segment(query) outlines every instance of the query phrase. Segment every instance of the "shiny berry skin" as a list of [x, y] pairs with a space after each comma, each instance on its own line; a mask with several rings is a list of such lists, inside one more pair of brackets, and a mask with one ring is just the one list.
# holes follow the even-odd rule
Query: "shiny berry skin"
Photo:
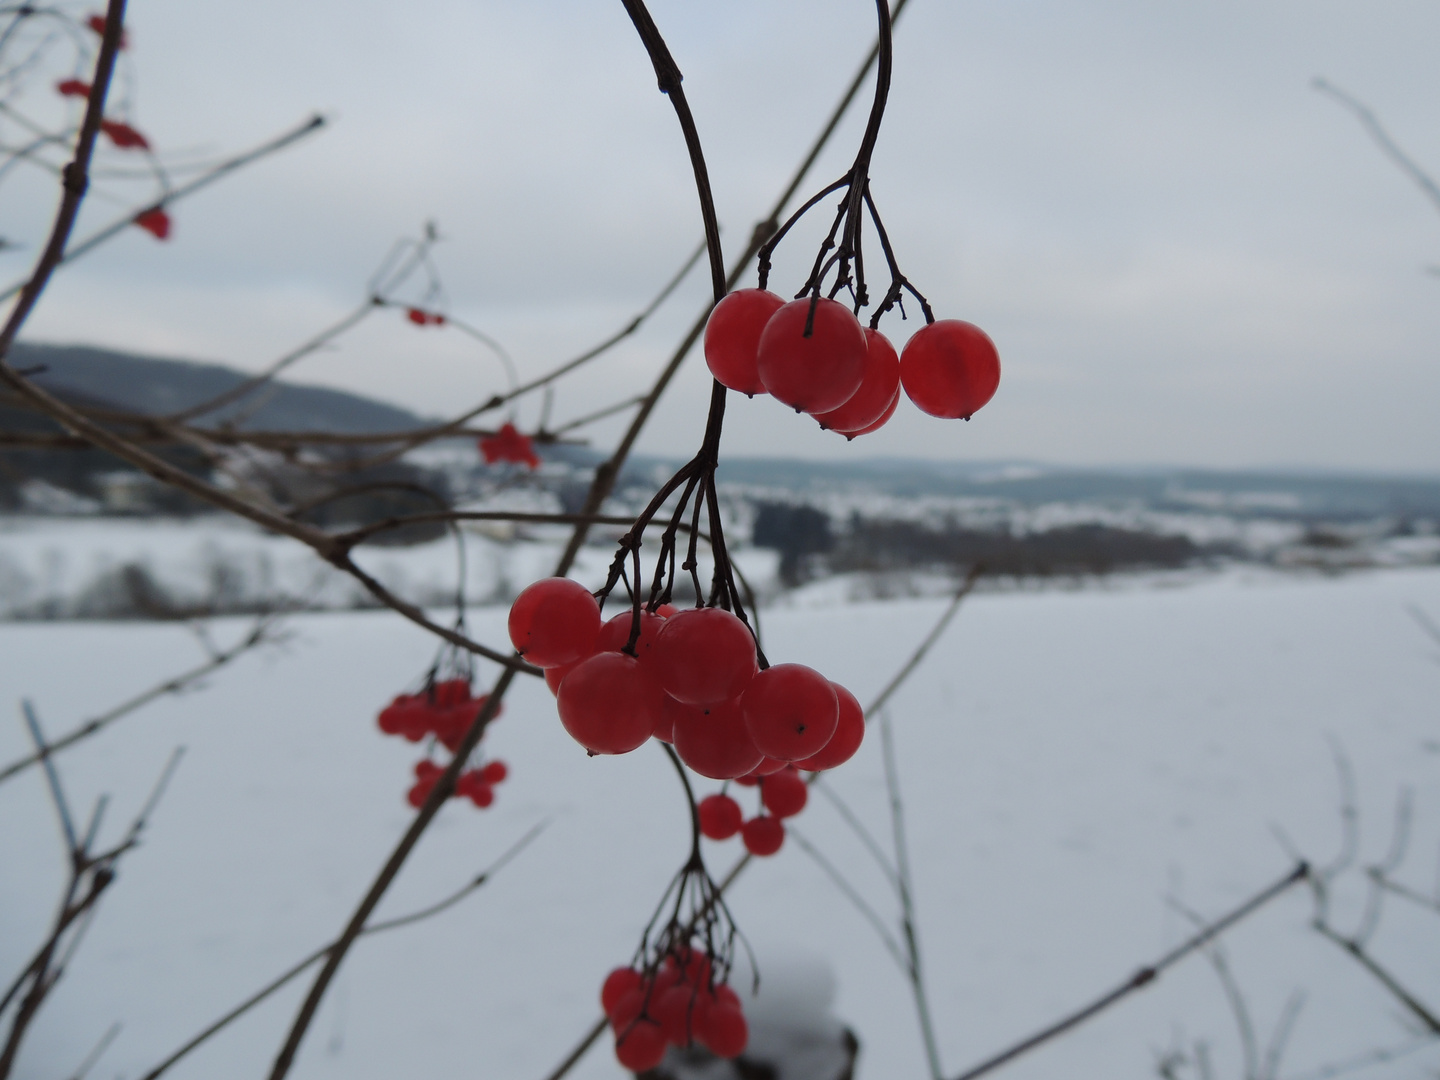
[[843, 433], [848, 441], [877, 430], [885, 425], [895, 413], [901, 396], [901, 390], [898, 386], [888, 406], [880, 418], [870, 425], [862, 429]]
[[[602, 625], [594, 644], [594, 651], [599, 652], [609, 651], [620, 652], [628, 642], [632, 627], [633, 613], [627, 610], [611, 618]], [[648, 660], [657, 636], [668, 620], [663, 617], [642, 610], [640, 618], [641, 632], [635, 647], [635, 655], [642, 660]]]
[[884, 415], [900, 389], [900, 360], [892, 344], [878, 331], [865, 328], [867, 350], [863, 379], [855, 394], [838, 408], [815, 416], [821, 427], [846, 435], [868, 429]]
[[901, 382], [908, 396], [924, 413], [943, 418], [968, 418], [992, 398], [1000, 381], [1000, 362], [995, 345], [979, 327], [959, 320], [939, 320], [919, 330], [906, 345], [901, 356]]
[[792, 768], [772, 774], [764, 778], [760, 785], [762, 803], [773, 816], [782, 819], [796, 815], [804, 809], [808, 799], [808, 787], [804, 780]]
[[808, 297], [785, 304], [768, 322], [759, 342], [758, 369], [766, 390], [780, 401], [801, 411], [819, 414], [839, 408], [857, 391], [863, 379], [867, 352], [864, 329], [849, 309], [834, 300], [818, 299], [811, 337], [803, 336], [812, 301]]
[[751, 396], [766, 393], [758, 372], [757, 361], [758, 344], [762, 333], [771, 316], [784, 304], [783, 298], [764, 289], [741, 289], [727, 295], [713, 309], [706, 325], [703, 346], [706, 362], [714, 378], [728, 388]]
[[718, 1057], [732, 1059], [742, 1054], [748, 1043], [748, 1026], [743, 1014], [738, 1006], [724, 1003], [718, 1003], [705, 1012], [703, 1024], [697, 1024], [697, 1037]]
[[742, 826], [742, 839], [745, 847], [751, 854], [762, 857], [773, 855], [783, 846], [785, 832], [783, 824], [776, 817], [760, 816], [749, 820]]
[[566, 675], [585, 659], [588, 659], [588, 655], [572, 663], [544, 669], [544, 680], [547, 686], [553, 694], [558, 696], [561, 683]]
[[580, 660], [592, 651], [601, 623], [599, 606], [592, 595], [581, 585], [567, 578], [552, 577], [535, 582], [520, 593], [509, 611], [508, 627], [512, 644], [527, 661], [541, 668], [557, 667]]
[[808, 758], [795, 762], [796, 768], [814, 771], [831, 769], [850, 759], [862, 743], [865, 730], [865, 720], [862, 708], [856, 698], [847, 689], [832, 681], [831, 686], [836, 693], [839, 710], [837, 728], [829, 743], [817, 753]]
[[682, 703], [701, 706], [736, 698], [743, 692], [756, 672], [757, 664], [755, 642], [750, 630], [738, 617], [720, 608], [699, 608], [680, 612], [668, 619], [657, 636], [649, 658], [651, 668], [668, 694]]
[[622, 754], [634, 750], [651, 736], [664, 699], [656, 681], [642, 670], [638, 660], [624, 653], [596, 653], [572, 670], [562, 683], [557, 701], [559, 716], [568, 733], [593, 754]]
[[701, 833], [710, 839], [725, 840], [737, 834], [743, 825], [743, 814], [739, 804], [728, 796], [721, 794], [713, 794], [701, 800], [697, 807]]
[[838, 699], [828, 680], [812, 669], [800, 664], [780, 664], [757, 674], [741, 699], [741, 708], [747, 728], [757, 748], [766, 756], [785, 761], [794, 761], [817, 754], [832, 739], [838, 724]]
[[639, 971], [626, 967], [612, 970], [602, 984], [601, 999], [602, 1008], [608, 1018], [612, 1016], [619, 1001], [633, 991], [643, 990], [643, 979]]
[[719, 780], [730, 779], [749, 773], [758, 765], [762, 757], [761, 752], [755, 747], [738, 704], [732, 701], [704, 707], [677, 707], [673, 734], [675, 751], [684, 763], [700, 775]]

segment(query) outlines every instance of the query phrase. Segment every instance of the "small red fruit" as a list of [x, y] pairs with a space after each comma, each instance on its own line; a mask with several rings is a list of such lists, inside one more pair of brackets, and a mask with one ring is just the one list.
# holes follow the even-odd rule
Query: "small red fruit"
[[780, 819], [795, 816], [803, 810], [808, 800], [808, 786], [794, 769], [787, 769], [765, 777], [760, 785], [762, 803], [771, 814]]
[[535, 582], [520, 593], [512, 605], [508, 620], [508, 629], [513, 646], [530, 662], [544, 669], [576, 662], [590, 653], [600, 628], [600, 610], [595, 598], [578, 583], [566, 578], [552, 577]]
[[758, 349], [758, 370], [765, 389], [780, 401], [801, 411], [819, 414], [837, 409], [855, 394], [863, 379], [867, 349], [863, 328], [849, 309], [836, 301], [820, 298], [816, 302], [811, 336], [804, 334], [812, 303], [809, 297], [787, 303], [772, 316], [761, 336]]
[[[106, 27], [106, 17], [102, 14], [93, 14], [87, 18], [86, 25], [95, 33], [103, 37]], [[122, 28], [119, 46], [122, 50], [128, 46], [128, 31]]]
[[921, 329], [907, 343], [901, 357], [901, 381], [908, 396], [924, 413], [943, 418], [968, 418], [993, 397], [1000, 379], [1000, 362], [995, 345], [980, 328], [961, 320], [939, 320]]
[[133, 219], [134, 223], [160, 240], [168, 239], [172, 225], [172, 220], [163, 208], [154, 207], [140, 213]]
[[673, 733], [675, 751], [684, 763], [701, 775], [713, 779], [731, 779], [748, 773], [758, 765], [762, 755], [753, 742], [738, 704], [733, 701], [713, 704], [707, 707], [675, 705], [671, 707], [675, 717]]
[[742, 1054], [748, 1043], [748, 1025], [740, 1008], [736, 1005], [718, 1003], [705, 1012], [703, 1026], [698, 1025], [697, 1036], [711, 1051], [721, 1058], [732, 1059]]
[[557, 702], [559, 716], [568, 733], [593, 754], [624, 754], [636, 749], [650, 737], [663, 704], [663, 693], [656, 682], [641, 668], [638, 660], [624, 653], [596, 653], [572, 670], [562, 683]]
[[761, 816], [746, 821], [742, 828], [742, 839], [746, 848], [751, 854], [763, 857], [775, 854], [782, 846], [785, 834], [784, 826], [777, 817]]
[[699, 608], [680, 612], [666, 619], [651, 651], [651, 665], [666, 692], [685, 705], [702, 705], [734, 699], [742, 693], [756, 672], [757, 664], [754, 638], [749, 628], [733, 614], [720, 608]]
[[863, 378], [859, 388], [843, 405], [831, 411], [815, 416], [821, 427], [847, 435], [867, 429], [883, 416], [900, 389], [900, 358], [889, 340], [876, 330], [865, 328], [867, 348]]
[[700, 829], [704, 836], [717, 840], [725, 840], [737, 834], [743, 825], [743, 813], [738, 803], [727, 795], [713, 794], [701, 800], [698, 806]]
[[[608, 651], [620, 652], [628, 642], [632, 628], [633, 612], [628, 610], [613, 617], [604, 623], [595, 642], [595, 652]], [[658, 615], [642, 610], [640, 616], [640, 634], [635, 647], [635, 653], [642, 661], [650, 656], [656, 637], [668, 620]]]
[[616, 1036], [616, 1056], [621, 1065], [635, 1073], [642, 1073], [656, 1067], [664, 1057], [667, 1045], [666, 1037], [660, 1025], [647, 1018], [641, 1018]]
[[78, 79], [72, 78], [61, 81], [56, 84], [56, 91], [63, 96], [88, 98], [91, 90], [90, 85]]
[[101, 120], [100, 125], [101, 131], [108, 136], [116, 148], [149, 150], [150, 145], [147, 139], [136, 129], [130, 125], [121, 121]]
[[757, 748], [766, 756], [786, 761], [800, 760], [818, 753], [832, 738], [838, 725], [838, 698], [827, 679], [811, 668], [798, 664], [779, 664], [757, 674], [741, 698], [741, 708], [747, 728]]
[[797, 768], [813, 771], [818, 771], [833, 768], [850, 759], [862, 744], [865, 728], [865, 720], [862, 708], [854, 695], [837, 683], [830, 683], [836, 694], [839, 711], [837, 726], [834, 736], [818, 753], [795, 763]]
[[875, 422], [864, 428], [854, 431], [844, 432], [848, 441], [862, 435], [868, 434], [884, 426], [895, 413], [901, 394], [901, 389], [897, 386], [889, 404], [883, 414]]
[[608, 1018], [613, 1016], [616, 1006], [631, 991], [643, 991], [643, 979], [639, 971], [626, 967], [613, 969], [602, 983], [601, 998], [602, 1008]]
[[[508, 422], [492, 435], [479, 437], [477, 445], [487, 464], [498, 462], [509, 462], [526, 465], [533, 470], [539, 468], [543, 462], [533, 448], [533, 440], [517, 430], [513, 424]], [[432, 322], [440, 318], [434, 315]]]
[[758, 371], [757, 358], [760, 337], [771, 317], [785, 302], [780, 296], [763, 289], [742, 289], [729, 294], [715, 306], [706, 324], [703, 347], [707, 365], [715, 379], [729, 388], [752, 396], [766, 392]]
[[493, 785], [503, 782], [508, 776], [508, 768], [505, 762], [496, 759], [488, 762], [479, 770], [479, 776], [487, 783]]

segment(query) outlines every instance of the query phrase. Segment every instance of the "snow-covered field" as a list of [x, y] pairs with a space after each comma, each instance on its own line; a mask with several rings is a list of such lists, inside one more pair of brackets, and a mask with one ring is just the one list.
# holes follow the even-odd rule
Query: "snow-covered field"
[[[1274, 828], [1318, 860], [1333, 858], [1339, 839], [1339, 799], [1331, 740], [1351, 758], [1358, 783], [1365, 860], [1383, 856], [1399, 790], [1415, 789], [1414, 849], [1400, 876], [1433, 892], [1440, 824], [1440, 651], [1405, 610], [1411, 604], [1440, 618], [1440, 569], [1288, 578], [1239, 570], [1165, 586], [975, 595], [892, 707], [916, 879], [919, 925], [942, 1058], [950, 1076], [1123, 979], [1190, 930], [1165, 897], [1214, 916], [1281, 875], [1291, 866]], [[177, 743], [189, 749], [141, 849], [132, 854], [22, 1053], [19, 1077], [63, 1078], [114, 1021], [125, 1025], [92, 1076], [132, 1078], [337, 931], [410, 818], [403, 799], [416, 749], [375, 731], [374, 712], [430, 663], [432, 641], [391, 613], [355, 612], [294, 617], [287, 645], [244, 657], [199, 692], [158, 703], [59, 758], [75, 803], [114, 794], [106, 836], [115, 838]], [[485, 744], [513, 768], [490, 811], [448, 805], [383, 903], [379, 918], [417, 909], [460, 886], [538, 821], [550, 827], [486, 886], [440, 917], [361, 942], [343, 969], [303, 1049], [295, 1076], [357, 1080], [451, 1074], [541, 1080], [595, 1020], [601, 977], [630, 956], [641, 928], [687, 847], [688, 822], [672, 768], [653, 746], [619, 759], [589, 759], [562, 731], [543, 685], [524, 679]], [[766, 973], [821, 956], [835, 974], [834, 1012], [860, 1034], [862, 1078], [922, 1077], [926, 1070], [907, 986], [870, 927], [796, 844], [741, 876], [730, 902]], [[1309, 992], [1280, 1075], [1290, 1077], [1377, 1047], [1407, 1043], [1406, 1016], [1351, 959], [1307, 928], [1310, 899], [1298, 888], [1225, 938], [1231, 963], [1264, 1041], [1294, 988]], [[200, 659], [194, 640], [179, 625], [70, 623], [0, 625], [0, 690], [10, 702], [28, 696], [54, 734]], [[1156, 1051], [1208, 1040], [1217, 1078], [1242, 1076], [1237, 1030], [1212, 969], [1197, 955], [1113, 1011], [997, 1074], [1017, 1078], [1153, 1076]], [[935, 600], [774, 608], [763, 613], [771, 659], [811, 663], [870, 699], [943, 609]], [[0, 787], [0, 969], [6, 981], [40, 939], [64, 878], [64, 861], [41, 775], [33, 769]], [[211, 1042], [169, 1075], [219, 1079], [262, 1076], [306, 984], [303, 979]], [[1374, 951], [1418, 995], [1440, 1008], [1440, 916], [1389, 902]], [[896, 910], [880, 874], [829, 804], [815, 797], [796, 824], [887, 918]], [[888, 836], [879, 739], [872, 737], [832, 783], [879, 836]], [[1440, 1068], [1440, 1044], [1357, 1076], [1412, 1077]], [[602, 1043], [572, 1075], [617, 1078], [621, 1071]], [[503, 641], [503, 608], [474, 612], [471, 629], [486, 640]], [[0, 726], [0, 765], [27, 749], [19, 721]], [[1338, 925], [1353, 926], [1364, 893], [1354, 888], [1337, 897]], [[707, 848], [717, 875], [739, 855], [735, 841]], [[243, 619], [215, 625], [221, 642], [242, 633]]]

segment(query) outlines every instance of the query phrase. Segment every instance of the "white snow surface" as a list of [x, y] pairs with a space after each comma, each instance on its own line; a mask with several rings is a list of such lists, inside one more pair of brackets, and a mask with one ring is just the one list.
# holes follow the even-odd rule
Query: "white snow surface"
[[[1331, 740], [1350, 757], [1358, 783], [1363, 862], [1383, 857], [1400, 788], [1415, 791], [1413, 850], [1399, 876], [1433, 892], [1440, 835], [1440, 662], [1406, 605], [1440, 616], [1440, 569], [1320, 577], [1231, 572], [1165, 587], [977, 594], [891, 705], [907, 817], [920, 937], [944, 1070], [951, 1076], [1125, 979], [1190, 932], [1167, 895], [1212, 918], [1291, 868], [1274, 827], [1318, 861], [1337, 852], [1340, 803]], [[431, 663], [433, 640], [390, 612], [298, 615], [288, 644], [244, 657], [196, 692], [160, 701], [58, 757], [66, 789], [82, 817], [100, 793], [114, 795], [102, 840], [118, 837], [176, 744], [188, 750], [140, 848], [127, 857], [82, 946], [26, 1042], [17, 1077], [67, 1077], [113, 1021], [125, 1026], [91, 1076], [135, 1078], [212, 1020], [337, 932], [411, 819], [403, 798], [418, 748], [377, 732], [374, 713]], [[543, 684], [520, 679], [482, 747], [512, 767], [489, 811], [453, 801], [422, 839], [376, 917], [413, 911], [460, 887], [538, 821], [551, 823], [535, 843], [473, 895], [434, 919], [359, 942], [325, 1001], [292, 1076], [359, 1080], [452, 1074], [542, 1080], [594, 1022], [603, 974], [629, 958], [655, 903], [688, 850], [688, 818], [673, 768], [654, 745], [620, 758], [590, 758], [564, 734]], [[794, 842], [738, 879], [729, 901], [765, 972], [766, 956], [820, 955], [834, 972], [833, 1014], [858, 1032], [865, 1080], [927, 1075], [909, 988], [864, 919]], [[1408, 1042], [1403, 1012], [1350, 958], [1308, 929], [1309, 896], [1297, 888], [1224, 938], [1263, 1041], [1295, 987], [1309, 992], [1281, 1071], [1287, 1078], [1370, 1049]], [[8, 701], [29, 697], [52, 736], [200, 660], [200, 650], [182, 625], [72, 623], [0, 625], [0, 689]], [[1218, 1077], [1242, 1076], [1236, 1027], [1206, 959], [1195, 955], [1119, 1007], [996, 1074], [1007, 1078], [1146, 1077], [1175, 1038], [1208, 1040]], [[772, 660], [810, 663], [870, 700], [934, 622], [943, 601], [900, 600], [763, 611], [764, 646]], [[39, 769], [0, 785], [0, 972], [7, 982], [41, 940], [65, 877], [65, 857]], [[216, 1080], [263, 1077], [309, 980], [303, 978], [207, 1044], [168, 1075]], [[1416, 994], [1440, 1008], [1440, 918], [1391, 899], [1373, 950]], [[897, 911], [883, 877], [830, 805], [816, 794], [795, 823], [888, 919]], [[889, 832], [878, 730], [830, 782], [888, 848]], [[1406, 1078], [1440, 1066], [1440, 1044], [1356, 1075]], [[571, 1075], [596, 1080], [622, 1075], [604, 1039]], [[472, 612], [470, 627], [483, 641], [504, 642], [504, 608]], [[0, 724], [0, 764], [28, 749], [20, 723]], [[1353, 886], [1336, 897], [1337, 924], [1350, 929], [1364, 894]], [[705, 844], [717, 878], [739, 857], [739, 843]], [[213, 625], [223, 643], [248, 625], [238, 618]]]

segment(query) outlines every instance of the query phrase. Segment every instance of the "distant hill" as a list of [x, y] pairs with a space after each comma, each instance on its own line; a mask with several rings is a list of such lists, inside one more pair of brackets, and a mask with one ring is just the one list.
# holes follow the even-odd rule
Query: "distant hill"
[[[99, 348], [19, 342], [11, 350], [10, 363], [17, 368], [44, 368], [32, 377], [39, 384], [65, 398], [153, 415], [170, 415], [214, 398], [252, 377], [223, 365], [145, 357]], [[421, 417], [400, 408], [351, 393], [277, 380], [253, 394], [198, 420], [207, 425], [230, 421], [243, 429], [353, 433], [404, 430], [424, 423]]]

